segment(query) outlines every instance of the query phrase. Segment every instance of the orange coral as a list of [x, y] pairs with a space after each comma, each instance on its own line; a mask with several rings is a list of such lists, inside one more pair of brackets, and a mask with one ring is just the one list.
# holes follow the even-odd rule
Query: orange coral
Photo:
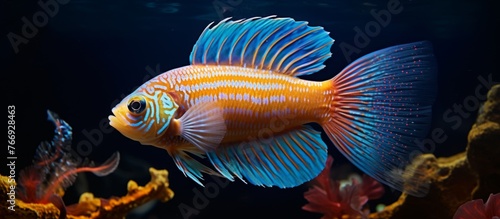
[[[171, 200], [174, 195], [173, 191], [169, 188], [168, 173], [166, 170], [157, 170], [150, 167], [151, 181], [144, 186], [140, 186], [133, 180], [129, 181], [128, 186], [128, 192], [124, 197], [107, 199], [96, 198], [90, 193], [85, 193], [81, 195], [79, 203], [68, 207], [68, 219], [98, 219], [102, 218], [113, 219], [122, 219], [133, 209], [143, 204], [152, 200], [159, 200], [163, 202]], [[23, 201], [16, 199], [15, 211], [8, 210], [8, 202], [1, 202], [0, 207], [0, 214], [6, 219], [31, 218], [48, 219], [59, 218], [59, 210], [52, 204], [40, 204], [24, 203]], [[11, 185], [8, 181], [9, 177], [0, 176], [0, 199], [4, 200], [8, 199], [7, 194]]]

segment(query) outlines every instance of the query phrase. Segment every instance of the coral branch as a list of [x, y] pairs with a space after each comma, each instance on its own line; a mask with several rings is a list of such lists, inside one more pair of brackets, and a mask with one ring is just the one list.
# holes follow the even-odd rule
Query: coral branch
[[[131, 180], [128, 184], [128, 192], [125, 196], [118, 198], [105, 199], [99, 198], [95, 198], [93, 194], [89, 193], [85, 193], [81, 195], [79, 203], [67, 207], [68, 219], [122, 219], [133, 209], [140, 206], [145, 203], [154, 200], [158, 200], [166, 202], [172, 199], [174, 195], [173, 191], [169, 188], [168, 173], [166, 170], [157, 170], [150, 167], [151, 181], [144, 186], [138, 186], [136, 182]], [[0, 207], [0, 214], [6, 219], [29, 218], [37, 218], [54, 219], [59, 218], [59, 210], [52, 204], [28, 204], [16, 198], [15, 203], [15, 211], [8, 210], [9, 202], [1, 202]], [[7, 193], [9, 193], [11, 184], [8, 177], [0, 176], [0, 200], [8, 200]]]
[[[163, 202], [166, 202], [173, 198], [174, 194], [172, 190], [169, 188], [168, 173], [166, 170], [157, 170], [153, 168], [150, 168], [151, 180], [145, 187], [138, 186], [136, 182], [131, 180], [128, 184], [128, 194], [120, 198], [113, 198], [106, 200], [93, 198], [93, 195], [89, 194], [83, 194], [79, 203], [75, 206], [69, 206], [68, 209], [70, 215], [69, 219], [83, 218], [78, 216], [88, 216], [85, 218], [99, 219], [103, 218], [110, 219], [120, 219], [125, 217], [132, 209], [152, 200], [159, 200]], [[88, 215], [73, 215], [76, 212], [83, 212]]]

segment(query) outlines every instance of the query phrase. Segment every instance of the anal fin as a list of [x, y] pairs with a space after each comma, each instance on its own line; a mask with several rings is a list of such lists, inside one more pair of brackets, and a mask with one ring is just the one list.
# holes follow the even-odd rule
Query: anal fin
[[176, 136], [177, 137], [171, 137], [168, 141], [169, 144], [164, 147], [172, 158], [173, 158], [174, 162], [180, 171], [186, 176], [190, 178], [198, 184], [202, 186], [204, 185], [199, 181], [203, 179], [202, 173], [206, 173], [212, 175], [221, 176], [220, 174], [196, 160], [196, 159], [190, 156], [190, 154], [194, 155], [200, 158], [204, 158], [203, 152], [197, 147], [188, 142], [180, 137]]
[[327, 145], [322, 141], [320, 133], [309, 127], [303, 126], [300, 128], [274, 136], [273, 138], [260, 141], [254, 140], [233, 145], [224, 145], [211, 152], [207, 152], [207, 156], [218, 171], [228, 179], [233, 180], [233, 176], [247, 180], [252, 184], [262, 186], [277, 186], [281, 188], [286, 188], [298, 186], [316, 177], [324, 169], [327, 156]]

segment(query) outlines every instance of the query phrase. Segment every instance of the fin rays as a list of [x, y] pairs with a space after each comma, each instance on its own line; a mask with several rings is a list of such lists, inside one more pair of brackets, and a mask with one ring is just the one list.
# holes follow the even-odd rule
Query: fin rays
[[190, 56], [190, 63], [193, 65], [231, 65], [272, 71], [293, 76], [299, 76], [314, 73], [324, 68], [323, 62], [331, 56], [330, 48], [334, 41], [322, 27], [309, 27], [307, 22], [300, 21], [296, 21], [290, 18], [277, 18], [271, 16], [262, 18], [258, 17], [242, 20], [232, 21], [225, 19], [214, 26], [208, 25], [202, 33], [194, 46]]
[[[260, 142], [256, 140], [238, 145], [227, 145], [220, 147], [215, 151], [207, 152], [208, 157], [220, 174], [233, 181], [233, 175], [237, 176], [241, 179], [246, 179], [251, 183], [255, 185], [268, 186], [277, 186], [281, 188], [294, 187], [312, 179], [323, 169], [326, 161], [327, 153], [327, 147], [321, 139], [320, 133], [308, 127], [304, 127], [276, 136], [268, 142]], [[306, 169], [307, 167], [307, 171], [300, 171]]]
[[[332, 79], [332, 92], [334, 96], [331, 107], [331, 119], [322, 125], [326, 131], [328, 136], [345, 156], [355, 165], [369, 175], [386, 185], [414, 196], [424, 196], [429, 189], [427, 181], [422, 170], [409, 166], [411, 153], [419, 151], [414, 139], [426, 137], [430, 122], [432, 104], [435, 98], [435, 76], [436, 72], [435, 61], [430, 43], [424, 41], [390, 47], [365, 55], [348, 66], [340, 73]], [[405, 168], [415, 175], [410, 177], [402, 174]]]

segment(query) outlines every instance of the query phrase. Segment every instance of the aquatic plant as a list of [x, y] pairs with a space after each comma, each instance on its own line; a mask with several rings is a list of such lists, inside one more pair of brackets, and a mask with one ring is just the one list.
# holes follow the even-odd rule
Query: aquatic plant
[[50, 142], [42, 142], [37, 148], [33, 165], [21, 170], [18, 182], [17, 193], [19, 199], [27, 203], [37, 203], [42, 204], [53, 203], [60, 211], [60, 218], [66, 218], [66, 208], [62, 199], [63, 194], [65, 189], [73, 184], [78, 173], [83, 172], [91, 172], [98, 176], [104, 176], [109, 174], [115, 170], [119, 163], [120, 156], [118, 152], [114, 153], [110, 158], [98, 167], [87, 159], [80, 161], [73, 156], [71, 152], [72, 128], [56, 114], [48, 110], [48, 120], [56, 125], [54, 139]]
[[364, 208], [368, 200], [377, 199], [383, 195], [384, 189], [382, 185], [371, 177], [364, 175], [361, 182], [353, 178], [351, 183], [341, 187], [340, 181], [333, 180], [330, 175], [331, 171], [331, 166], [333, 162], [333, 158], [328, 155], [326, 166], [322, 172], [312, 181], [313, 185], [303, 196], [310, 202], [302, 207], [304, 210], [323, 214], [322, 219], [344, 218], [342, 217], [346, 215], [350, 218], [356, 218], [358, 217], [367, 218], [370, 211]]
[[470, 201], [461, 205], [456, 212], [453, 219], [500, 219], [500, 193], [493, 195], [492, 193], [485, 204], [482, 199], [478, 199]]

